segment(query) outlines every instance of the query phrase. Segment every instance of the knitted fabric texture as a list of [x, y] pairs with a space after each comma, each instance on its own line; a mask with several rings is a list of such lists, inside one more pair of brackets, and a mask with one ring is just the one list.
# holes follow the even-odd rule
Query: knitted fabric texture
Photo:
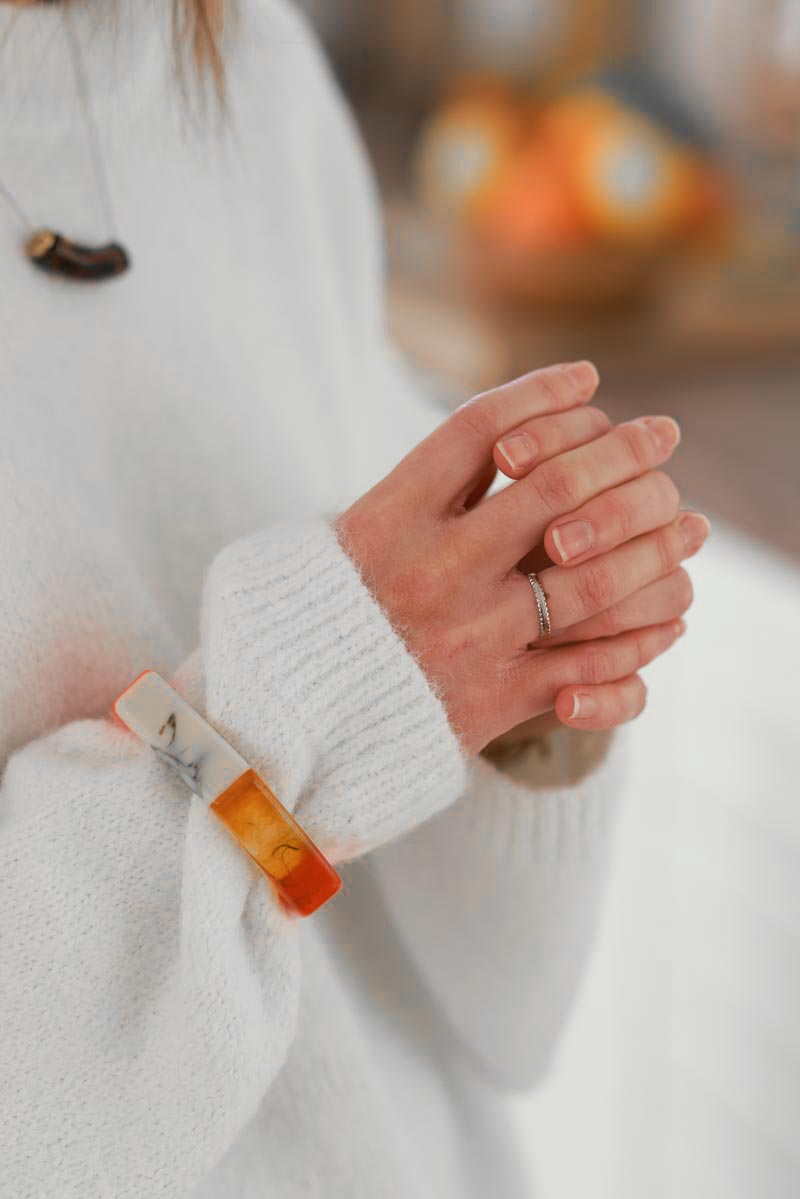
[[[617, 749], [574, 785], [541, 776], [532, 757], [527, 783], [506, 778], [488, 762], [466, 763], [437, 697], [321, 515], [341, 512], [443, 418], [384, 336], [382, 247], [375, 189], [354, 124], [306, 21], [280, 0], [247, 0], [229, 56], [228, 122], [192, 120], [173, 78], [167, 4], [89, 0], [71, 5], [119, 225], [134, 269], [100, 288], [70, 286], [30, 270], [7, 210], [0, 211], [0, 354], [4, 424], [0, 453], [0, 1183], [1, 1199], [467, 1199], [528, 1196], [531, 1185], [509, 1132], [499, 1091], [539, 1079], [569, 1009], [596, 917], [617, 777]], [[335, 899], [307, 922], [288, 919], [264, 879], [223, 826], [152, 751], [106, 719], [114, 697], [147, 666], [170, 678], [246, 757], [340, 866], [345, 884]], [[75, 94], [60, 5], [0, 6], [0, 164], [34, 219], [89, 242], [103, 233], [80, 100]]]

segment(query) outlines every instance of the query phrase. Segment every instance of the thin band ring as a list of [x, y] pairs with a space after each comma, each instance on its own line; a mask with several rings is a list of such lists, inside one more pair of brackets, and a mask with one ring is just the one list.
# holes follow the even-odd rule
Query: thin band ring
[[546, 638], [552, 634], [552, 626], [547, 598], [536, 573], [532, 572], [527, 574], [527, 576], [535, 597], [540, 629], [540, 638]]

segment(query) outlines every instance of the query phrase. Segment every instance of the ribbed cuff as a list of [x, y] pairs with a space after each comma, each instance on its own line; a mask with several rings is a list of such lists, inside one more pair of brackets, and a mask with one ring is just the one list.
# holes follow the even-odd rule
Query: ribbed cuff
[[333, 860], [347, 859], [406, 832], [452, 802], [463, 791], [467, 762], [441, 704], [418, 665], [363, 582], [326, 521], [278, 524], [229, 545], [214, 560], [205, 587], [202, 629], [208, 718], [264, 778]]
[[[589, 773], [575, 782], [568, 779], [571, 762], [563, 765], [564, 782], [553, 781], [558, 772], [549, 762], [541, 770], [544, 786], [537, 781], [537, 751], [534, 747], [526, 751], [526, 764], [515, 763], [515, 777], [511, 777], [481, 756], [471, 762], [464, 796], [458, 806], [461, 835], [482, 846], [484, 853], [503, 861], [506, 870], [526, 870], [532, 865], [579, 865], [595, 858], [598, 851], [604, 852], [613, 828], [618, 799], [624, 780], [625, 762], [624, 737], [617, 733], [611, 740], [607, 752]], [[554, 734], [554, 742], [567, 737], [571, 731]], [[566, 754], [566, 748], [556, 745], [556, 750]]]

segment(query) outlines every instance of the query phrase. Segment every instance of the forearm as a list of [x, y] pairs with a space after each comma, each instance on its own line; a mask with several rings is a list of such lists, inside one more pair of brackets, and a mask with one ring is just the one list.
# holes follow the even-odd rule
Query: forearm
[[[0, 942], [3, 956], [0, 989], [0, 1108], [11, 1115], [0, 1130], [4, 1183], [15, 1199], [109, 1199], [186, 1193], [221, 1158], [281, 1068], [293, 1038], [301, 983], [296, 930], [245, 853], [210, 812], [151, 750], [108, 720], [74, 722], [21, 748], [6, 765], [0, 801], [9, 815], [0, 845]], [[268, 530], [227, 547], [212, 566], [205, 590], [202, 645], [178, 671], [173, 683], [266, 779], [327, 855], [338, 861], [408, 830], [459, 795], [464, 762], [443, 710], [324, 522]]]

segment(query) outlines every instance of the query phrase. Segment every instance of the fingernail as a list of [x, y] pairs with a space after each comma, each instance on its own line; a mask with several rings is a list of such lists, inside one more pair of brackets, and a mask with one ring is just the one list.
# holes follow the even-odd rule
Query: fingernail
[[692, 551], [698, 550], [706, 539], [710, 530], [710, 521], [703, 514], [691, 513], [682, 517], [679, 525], [687, 550]]
[[528, 467], [535, 461], [538, 455], [538, 449], [532, 437], [525, 433], [518, 433], [500, 440], [497, 444], [497, 448], [506, 460], [511, 469], [518, 470]]
[[594, 533], [593, 526], [585, 520], [572, 521], [553, 529], [553, 539], [562, 561], [565, 562], [591, 549], [594, 544]]
[[676, 638], [678, 638], [684, 635], [687, 629], [686, 621], [678, 620], [673, 624], [673, 631]]
[[586, 360], [561, 364], [561, 368], [573, 381], [582, 395], [592, 395], [597, 388], [600, 380], [599, 373], [594, 364]]
[[646, 417], [639, 418], [639, 422], [647, 427], [656, 439], [660, 452], [667, 456], [680, 442], [681, 435], [679, 425], [673, 418], [664, 416]]
[[597, 715], [599, 708], [598, 702], [596, 698], [590, 694], [586, 693], [575, 693], [573, 698], [574, 706], [570, 719], [589, 719]]

